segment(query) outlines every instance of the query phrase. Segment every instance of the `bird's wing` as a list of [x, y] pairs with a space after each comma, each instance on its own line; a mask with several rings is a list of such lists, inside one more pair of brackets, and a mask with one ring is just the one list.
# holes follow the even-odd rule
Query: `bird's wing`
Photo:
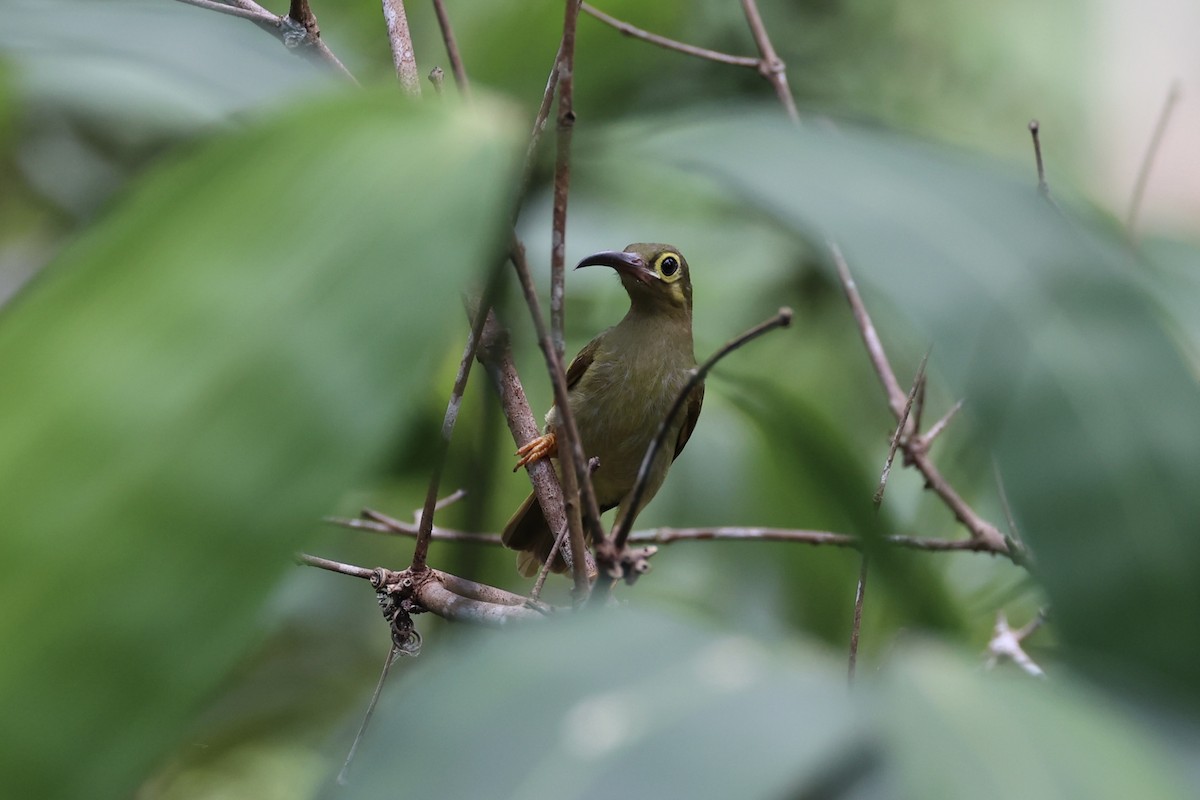
[[680, 430], [677, 440], [673, 459], [678, 457], [684, 448], [696, 426], [701, 409], [704, 395], [704, 384], [698, 384], [689, 394], [686, 405], [684, 422]]
[[576, 385], [593, 362], [601, 337], [598, 336], [588, 343], [576, 356], [568, 367], [566, 373], [567, 389], [571, 389]]

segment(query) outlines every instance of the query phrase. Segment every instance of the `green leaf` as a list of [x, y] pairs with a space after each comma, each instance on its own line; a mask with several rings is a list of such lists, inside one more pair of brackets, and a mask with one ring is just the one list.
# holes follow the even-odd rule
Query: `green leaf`
[[981, 673], [977, 667], [935, 647], [909, 648], [884, 678], [878, 708], [885, 750], [895, 775], [896, 796], [911, 798], [953, 797], [988, 798], [1187, 798], [1181, 772], [1137, 720], [1119, 712], [1107, 697], [1072, 684], [1070, 676], [1059, 674], [1045, 682], [1017, 673]]
[[770, 648], [739, 633], [641, 612], [610, 608], [602, 614], [589, 614], [482, 635], [474, 631], [457, 642], [444, 641], [385, 695], [350, 773], [350, 783], [329, 796], [372, 797], [400, 790], [406, 796], [525, 798], [684, 797], [695, 798], [778, 798], [815, 786], [849, 754], [858, 752], [843, 669], [809, 647], [792, 651]]
[[[967, 401], [977, 464], [998, 461], [1021, 531], [1038, 555], [1038, 573], [1054, 606], [1054, 619], [1078, 664], [1125, 680], [1132, 672], [1148, 685], [1181, 692], [1200, 709], [1200, 637], [1182, 635], [1200, 619], [1200, 540], [1194, 530], [1200, 504], [1193, 482], [1200, 471], [1200, 390], [1185, 356], [1164, 330], [1163, 317], [1143, 288], [1147, 279], [1114, 232], [1088, 222], [1088, 209], [1066, 202], [1066, 188], [1054, 187], [1066, 212], [1037, 196], [1032, 165], [1019, 170], [886, 132], [814, 125], [796, 131], [774, 110], [695, 122], [638, 124], [611, 134], [604, 158], [614, 179], [650, 166], [661, 173], [665, 165], [711, 178], [717, 192], [743, 209], [756, 209], [821, 248], [830, 236], [844, 249], [900, 380], [911, 375], [922, 349], [895, 347], [914, 338], [897, 314], [933, 349], [932, 372]], [[845, 359], [866, 359], [858, 348]], [[926, 419], [934, 419], [943, 409], [928, 409]]]
[[406, 107], [390, 92], [329, 99], [212, 143], [152, 173], [15, 300], [0, 321], [0, 421], [0, 639], [10, 644], [0, 663], [0, 746], [5, 752], [0, 783], [16, 795], [36, 797], [127, 796], [154, 758], [174, 743], [187, 719], [253, 639], [257, 611], [299, 543], [298, 535], [378, 459], [409, 416], [430, 375], [431, 343], [464, 330], [457, 290], [498, 252], [515, 137], [504, 110], [482, 102], [473, 111]]

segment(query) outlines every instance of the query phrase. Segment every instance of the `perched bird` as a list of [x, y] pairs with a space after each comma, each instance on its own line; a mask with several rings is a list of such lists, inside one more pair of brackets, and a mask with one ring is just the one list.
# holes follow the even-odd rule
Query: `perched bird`
[[[630, 299], [630, 310], [619, 323], [596, 336], [573, 360], [566, 372], [569, 402], [586, 457], [600, 459], [592, 481], [601, 511], [619, 507], [618, 516], [627, 515], [638, 470], [655, 433], [696, 366], [692, 333], [692, 289], [687, 262], [675, 247], [662, 244], [630, 244], [623, 252], [607, 251], [584, 258], [575, 268], [599, 264], [616, 270]], [[502, 534], [503, 544], [520, 552], [517, 559], [518, 568], [525, 577], [535, 574], [552, 549], [555, 537], [532, 493], [508, 522]], [[665, 443], [653, 463], [639, 510], [653, 499], [675, 457], [683, 450], [697, 422], [705, 390], [701, 383], [690, 392], [685, 408], [674, 418]], [[558, 408], [546, 414], [546, 433], [520, 449], [518, 467], [557, 454]], [[551, 567], [558, 573], [567, 569], [561, 555], [557, 555]]]

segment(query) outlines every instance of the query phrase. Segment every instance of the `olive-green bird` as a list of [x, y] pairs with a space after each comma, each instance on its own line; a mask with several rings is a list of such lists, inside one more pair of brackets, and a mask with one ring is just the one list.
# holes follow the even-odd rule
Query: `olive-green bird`
[[[695, 367], [692, 328], [692, 289], [687, 262], [675, 247], [662, 244], [630, 244], [623, 252], [607, 251], [584, 258], [576, 268], [597, 264], [615, 268], [630, 299], [630, 310], [619, 323], [596, 336], [573, 360], [566, 372], [569, 401], [586, 457], [599, 457], [599, 467], [591, 478], [601, 511], [619, 507], [618, 516], [626, 515], [639, 467], [658, 428]], [[535, 497], [532, 493], [508, 522], [502, 534], [503, 544], [520, 552], [516, 563], [522, 575], [533, 576], [549, 555], [555, 540]], [[676, 415], [665, 441], [675, 445], [662, 448], [654, 461], [639, 510], [651, 501], [662, 484], [670, 465], [683, 449], [696, 425], [705, 392], [702, 383], [691, 391], [684, 411]], [[518, 467], [557, 454], [558, 408], [552, 408], [546, 418], [546, 433], [518, 450]], [[561, 573], [567, 566], [558, 554], [551, 567]]]

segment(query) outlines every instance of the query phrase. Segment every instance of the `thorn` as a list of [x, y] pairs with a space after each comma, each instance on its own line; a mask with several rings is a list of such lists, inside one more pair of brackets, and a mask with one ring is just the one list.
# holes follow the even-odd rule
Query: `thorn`
[[933, 425], [925, 435], [921, 437], [921, 443], [922, 449], [928, 450], [935, 439], [945, 430], [949, 423], [961, 409], [964, 403], [964, 399], [960, 399], [952, 406], [946, 414]]

